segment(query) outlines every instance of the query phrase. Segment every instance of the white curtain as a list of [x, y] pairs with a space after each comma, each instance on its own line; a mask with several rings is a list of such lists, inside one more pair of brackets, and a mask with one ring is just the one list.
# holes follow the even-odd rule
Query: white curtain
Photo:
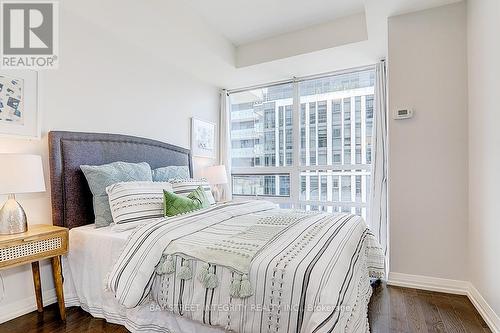
[[378, 239], [384, 250], [387, 258], [388, 228], [387, 175], [388, 154], [387, 135], [388, 124], [387, 119], [387, 99], [386, 76], [386, 70], [385, 61], [381, 61], [376, 66], [374, 106], [375, 108], [373, 134], [372, 167], [372, 182], [370, 206], [370, 217], [368, 223], [371, 230]]
[[219, 128], [219, 165], [225, 165], [226, 169], [227, 176], [228, 182], [224, 187], [221, 200], [226, 201], [232, 200], [231, 179], [231, 158], [230, 151], [231, 147], [230, 134], [230, 112], [229, 97], [227, 91], [223, 89], [220, 94], [220, 105]]

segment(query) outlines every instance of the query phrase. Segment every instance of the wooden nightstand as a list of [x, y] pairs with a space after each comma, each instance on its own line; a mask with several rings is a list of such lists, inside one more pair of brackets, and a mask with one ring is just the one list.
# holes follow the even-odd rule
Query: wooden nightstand
[[66, 254], [68, 250], [68, 229], [49, 225], [33, 225], [29, 227], [27, 232], [13, 235], [0, 235], [0, 269], [5, 269], [20, 265], [31, 263], [38, 312], [43, 312], [43, 307], [39, 264], [39, 260], [46, 259], [51, 259], [54, 281], [61, 319], [65, 321], [65, 309], [62, 280], [61, 261], [60, 256]]

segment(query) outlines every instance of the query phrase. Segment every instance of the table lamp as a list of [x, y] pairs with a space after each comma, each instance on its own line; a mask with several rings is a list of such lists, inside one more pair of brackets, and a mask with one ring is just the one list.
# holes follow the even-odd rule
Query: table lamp
[[212, 188], [215, 200], [218, 202], [222, 200], [223, 189], [222, 189], [221, 185], [228, 183], [226, 169], [224, 165], [216, 165], [218, 166], [213, 166], [206, 168], [205, 173], [205, 177], [212, 186]]
[[27, 220], [25, 212], [21, 205], [15, 200], [15, 193], [21, 193], [44, 192], [45, 188], [41, 156], [37, 155], [23, 154], [0, 154], [0, 194], [7, 194], [8, 198], [0, 211], [0, 234], [14, 234], [27, 231]]

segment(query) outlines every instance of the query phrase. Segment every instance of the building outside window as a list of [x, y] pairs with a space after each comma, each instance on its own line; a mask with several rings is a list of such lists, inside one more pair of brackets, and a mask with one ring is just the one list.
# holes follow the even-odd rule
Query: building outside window
[[349, 212], [367, 217], [371, 169], [372, 138], [374, 107], [374, 69], [368, 69], [287, 83], [230, 93], [232, 180], [233, 196], [260, 196], [276, 202], [285, 207], [293, 207], [334, 212]]

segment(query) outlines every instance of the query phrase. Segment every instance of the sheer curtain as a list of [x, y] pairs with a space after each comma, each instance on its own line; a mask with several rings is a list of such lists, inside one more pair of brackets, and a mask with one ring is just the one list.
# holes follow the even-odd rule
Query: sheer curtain
[[230, 122], [230, 112], [229, 97], [227, 92], [224, 88], [220, 94], [220, 104], [219, 127], [219, 165], [225, 165], [227, 176], [228, 182], [223, 189], [222, 198], [220, 198], [224, 201], [232, 200], [231, 179], [231, 159]]
[[375, 108], [373, 135], [374, 140], [373, 145], [372, 168], [372, 182], [370, 206], [370, 218], [368, 222], [370, 228], [381, 244], [387, 257], [388, 241], [388, 225], [387, 178], [388, 149], [387, 142], [387, 130], [388, 126], [387, 117], [387, 99], [386, 76], [386, 65], [384, 60], [376, 65], [375, 84], [375, 94], [374, 98]]

